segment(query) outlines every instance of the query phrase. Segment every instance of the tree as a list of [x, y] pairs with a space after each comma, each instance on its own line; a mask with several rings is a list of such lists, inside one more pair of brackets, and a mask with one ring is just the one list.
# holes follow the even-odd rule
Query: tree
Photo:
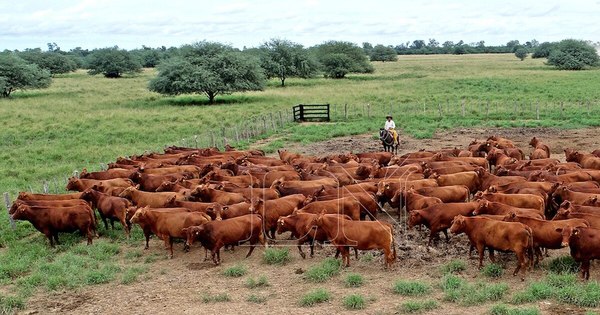
[[317, 57], [324, 68], [325, 76], [332, 78], [344, 78], [347, 73], [371, 73], [375, 70], [368, 60], [362, 49], [355, 44], [349, 42], [337, 41], [329, 41], [315, 47], [314, 50]]
[[520, 44], [518, 40], [512, 40], [508, 42], [507, 42], [506, 46], [509, 50], [509, 51], [514, 53], [520, 46]]
[[391, 47], [384, 46], [380, 44], [377, 44], [372, 50], [370, 56], [370, 60], [373, 61], [397, 61], [398, 57], [396, 51]]
[[362, 45], [363, 50], [366, 55], [370, 55], [373, 48], [372, 44], [368, 42], [363, 42]]
[[21, 58], [12, 54], [2, 53], [4, 54], [0, 54], [0, 92], [2, 97], [8, 97], [16, 90], [22, 89], [21, 90], [33, 88], [47, 88], [51, 82], [51, 76], [49, 71], [45, 70], [34, 64], [30, 64]]
[[102, 74], [108, 78], [118, 78], [126, 73], [133, 74], [131, 73], [141, 72], [142, 67], [139, 61], [128, 51], [119, 49], [116, 46], [112, 48], [95, 49], [88, 57], [88, 73], [91, 75]]
[[257, 59], [236, 50], [229, 46], [218, 43], [202, 41], [191, 45], [182, 46], [178, 55], [165, 60], [158, 66], [158, 76], [149, 82], [149, 89], [162, 94], [173, 95], [192, 93], [203, 93], [209, 98], [209, 103], [213, 104], [216, 96], [236, 92], [258, 90], [264, 89], [265, 79]]
[[318, 67], [316, 61], [312, 59], [308, 52], [304, 49], [302, 45], [286, 40], [276, 39], [271, 40], [262, 44], [260, 48], [261, 54], [260, 53], [261, 65], [268, 78], [278, 77], [281, 82], [281, 87], [285, 86], [285, 80], [289, 77], [294, 77], [309, 78], [316, 74]]
[[540, 44], [535, 48], [535, 49], [532, 55], [532, 58], [548, 58], [552, 49], [553, 49], [556, 44], [557, 43], [545, 42]]
[[414, 40], [410, 47], [410, 48], [415, 49], [421, 49], [426, 47], [425, 41], [423, 40]]
[[527, 49], [520, 47], [521, 48], [517, 48], [515, 52], [515, 56], [521, 60], [522, 61], [527, 57], [528, 53]]
[[60, 53], [55, 50], [51, 50], [44, 52], [39, 49], [28, 49], [23, 52], [19, 53], [19, 56], [28, 62], [38, 65], [40, 68], [48, 70], [52, 75], [71, 72], [76, 70], [78, 66], [73, 57], [65, 55]]
[[571, 39], [567, 39], [560, 42], [551, 50], [547, 64], [552, 65], [562, 70], [581, 70], [588, 67], [597, 65], [599, 58], [595, 48], [584, 41]]
[[439, 42], [434, 39], [435, 38], [430, 38], [428, 43], [427, 46], [427, 47], [431, 49], [438, 48], [439, 46]]

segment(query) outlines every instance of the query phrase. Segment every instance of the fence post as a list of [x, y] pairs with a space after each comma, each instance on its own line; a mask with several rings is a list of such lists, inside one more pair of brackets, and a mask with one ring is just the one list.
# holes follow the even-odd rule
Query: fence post
[[215, 147], [216, 146], [215, 141], [215, 137], [213, 132], [211, 130], [211, 147]]
[[282, 111], [279, 111], [279, 116], [282, 129], [284, 126], [284, 121]]
[[537, 120], [541, 119], [539, 117], [539, 100], [536, 100], [536, 120]]
[[[7, 213], [10, 209], [11, 205], [9, 194], [10, 193], [6, 192], [4, 194], [4, 199], [7, 211]], [[12, 215], [8, 215], [9, 221], [10, 224], [12, 229], [14, 230], [16, 227], [15, 223], [11, 216]]]
[[370, 110], [371, 106], [370, 108], [370, 104], [367, 104], [367, 117], [369, 118], [371, 117]]
[[424, 100], [423, 105], [423, 115], [426, 115], [426, 103]]
[[591, 109], [590, 111], [591, 104], [590, 100], [587, 100], [587, 107], [588, 115], [592, 114], [591, 113]]
[[268, 129], [267, 126], [266, 120], [266, 116], [262, 116], [264, 131], [266, 133]]
[[464, 119], [465, 115], [465, 99], [463, 99], [462, 98], [461, 103], [462, 116]]
[[442, 118], [442, 107], [441, 103], [438, 103], [438, 105], [439, 117]]
[[560, 116], [562, 120], [563, 116], [564, 112], [563, 114], [564, 108], [564, 104], [561, 100], [560, 105]]
[[45, 180], [43, 182], [43, 190], [44, 194], [48, 194], [49, 192], [49, 187], [48, 182], [49, 181]]
[[489, 113], [490, 101], [488, 98], [486, 105], [486, 119], [489, 119]]
[[344, 117], [346, 121], [348, 118], [347, 103], [345, 103], [344, 106]]
[[273, 118], [273, 114], [271, 111], [269, 114], [271, 122], [272, 127], [275, 132], [276, 128], [277, 130], [275, 120]]

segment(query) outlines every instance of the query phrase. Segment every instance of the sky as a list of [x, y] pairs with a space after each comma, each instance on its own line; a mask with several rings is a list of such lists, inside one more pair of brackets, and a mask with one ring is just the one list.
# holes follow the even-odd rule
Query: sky
[[0, 50], [34, 48], [47, 49], [47, 43], [54, 42], [64, 51], [78, 47], [88, 49], [118, 46], [127, 50], [143, 47], [178, 46], [204, 40], [216, 41], [238, 47], [256, 47], [272, 38], [287, 39], [308, 47], [330, 40], [345, 40], [360, 45], [364, 42], [394, 46], [412, 40], [434, 38], [439, 42], [449, 41], [471, 43], [483, 40], [486, 45], [499, 45], [515, 39], [523, 42], [535, 39], [540, 42], [560, 40], [566, 38], [600, 41], [600, 0], [468, 0], [464, 1], [424, 0], [342, 0], [257, 0], [251, 1], [229, 0], [212, 1], [208, 0], [79, 0], [0, 0], [0, 46]]

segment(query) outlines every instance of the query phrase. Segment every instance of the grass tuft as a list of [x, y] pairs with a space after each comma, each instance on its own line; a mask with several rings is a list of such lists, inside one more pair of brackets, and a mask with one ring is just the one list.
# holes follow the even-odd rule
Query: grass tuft
[[341, 267], [341, 261], [336, 259], [330, 258], [325, 258], [320, 264], [310, 267], [304, 274], [304, 278], [309, 281], [314, 282], [324, 282], [336, 275], [340, 273]]
[[289, 262], [291, 259], [290, 253], [288, 248], [269, 248], [264, 251], [263, 258], [263, 260], [266, 264], [273, 265], [273, 264], [278, 265], [283, 265]]
[[124, 284], [130, 284], [137, 281], [139, 275], [143, 274], [143, 273], [147, 272], [148, 268], [146, 267], [131, 267], [126, 269], [121, 279], [121, 283]]
[[346, 287], [359, 287], [363, 285], [364, 281], [362, 275], [355, 273], [351, 273], [347, 275], [344, 282]]
[[227, 302], [232, 301], [230, 297], [227, 293], [223, 293], [213, 294], [206, 293], [201, 296], [201, 301], [204, 303], [212, 303], [223, 302]]
[[562, 256], [553, 259], [549, 261], [546, 268], [552, 272], [560, 274], [565, 273], [575, 273], [579, 271], [579, 263], [574, 260], [571, 256]]
[[247, 301], [252, 303], [261, 304], [265, 304], [267, 300], [268, 299], [264, 296], [259, 296], [254, 294], [250, 294], [252, 295], [248, 296]]
[[444, 265], [441, 269], [442, 273], [446, 274], [451, 273], [459, 273], [466, 270], [467, 264], [462, 260], [455, 259]]
[[222, 274], [228, 277], [241, 277], [245, 275], [247, 271], [247, 269], [245, 266], [241, 265], [236, 265], [225, 269]]
[[493, 263], [491, 263], [482, 268], [481, 273], [485, 276], [491, 278], [497, 278], [501, 277], [503, 273], [503, 269], [501, 265]]
[[439, 307], [439, 303], [435, 300], [431, 300], [417, 301], [413, 300], [411, 301], [407, 301], [403, 303], [399, 306], [399, 312], [402, 313], [409, 314], [425, 312], [433, 310]]
[[366, 306], [366, 301], [364, 297], [362, 295], [358, 294], [353, 294], [343, 298], [342, 303], [345, 308], [349, 310], [360, 310], [365, 308]]
[[320, 288], [318, 288], [305, 294], [300, 300], [299, 304], [304, 307], [313, 306], [316, 304], [325, 302], [330, 300], [331, 296], [331, 295], [327, 290]]
[[540, 313], [539, 309], [535, 307], [521, 308], [512, 308], [504, 304], [497, 304], [491, 307], [489, 314], [494, 315], [539, 315]]
[[449, 274], [443, 277], [441, 287], [445, 294], [443, 300], [458, 303], [464, 306], [471, 306], [491, 301], [501, 300], [508, 291], [508, 285], [505, 283], [483, 283], [479, 282], [474, 284], [466, 282], [466, 281], [455, 275]]
[[265, 275], [261, 275], [261, 276], [256, 279], [255, 279], [251, 277], [247, 278], [245, 283], [246, 287], [253, 289], [254, 288], [262, 287], [266, 287], [270, 285], [268, 282], [268, 280]]
[[398, 280], [394, 284], [392, 289], [394, 293], [405, 296], [420, 296], [431, 292], [431, 287], [427, 284], [421, 282], [413, 281]]

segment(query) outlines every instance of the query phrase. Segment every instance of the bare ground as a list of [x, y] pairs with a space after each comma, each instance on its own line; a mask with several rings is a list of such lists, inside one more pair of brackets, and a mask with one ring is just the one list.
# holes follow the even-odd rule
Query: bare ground
[[[41, 292], [32, 297], [23, 313], [118, 314], [197, 314], [280, 313], [308, 314], [339, 313], [348, 311], [342, 306], [343, 296], [359, 293], [369, 299], [366, 309], [360, 313], [375, 314], [397, 314], [399, 304], [405, 301], [432, 298], [440, 302], [440, 308], [425, 314], [484, 314], [495, 302], [466, 308], [442, 300], [443, 294], [439, 286], [441, 276], [440, 267], [453, 259], [463, 259], [469, 263], [463, 276], [470, 281], [503, 282], [509, 284], [511, 294], [525, 287], [528, 282], [543, 278], [548, 272], [538, 269], [528, 273], [525, 283], [511, 275], [516, 263], [513, 255], [500, 255], [498, 260], [504, 263], [505, 274], [497, 280], [490, 280], [478, 273], [476, 259], [467, 259], [468, 246], [465, 236], [452, 237], [449, 243], [441, 241], [434, 247], [426, 247], [428, 231], [407, 230], [395, 219], [396, 211], [391, 211], [389, 216], [382, 214], [383, 219], [395, 223], [398, 260], [393, 270], [385, 270], [378, 252], [372, 262], [351, 260], [352, 265], [325, 283], [317, 284], [304, 280], [301, 273], [335, 252], [331, 247], [317, 248], [315, 258], [301, 259], [295, 246], [290, 247], [291, 262], [283, 266], [266, 265], [262, 260], [262, 249], [257, 249], [250, 258], [244, 259], [247, 249], [243, 246], [236, 248], [235, 252], [222, 252], [223, 265], [215, 267], [211, 262], [202, 261], [204, 251], [194, 247], [190, 253], [182, 253], [180, 244], [176, 244], [175, 259], [161, 259], [149, 264], [149, 272], [137, 282], [127, 285], [115, 283], [87, 287], [73, 291]], [[458, 146], [465, 147], [470, 141], [496, 134], [511, 138], [528, 154], [527, 141], [535, 135], [549, 145], [557, 156], [568, 146], [588, 151], [600, 147], [599, 129], [560, 130], [556, 129], [516, 129], [457, 129], [437, 133], [432, 139], [418, 140], [401, 134], [402, 144], [400, 153], [424, 149], [438, 149]], [[380, 150], [380, 143], [372, 135], [350, 136], [308, 145], [291, 145], [289, 150], [307, 154], [322, 155], [352, 151], [359, 152]], [[414, 279], [431, 284], [434, 289], [431, 296], [412, 298], [402, 297], [392, 293], [391, 287], [396, 279]], [[315, 288], [324, 288], [330, 291], [333, 299], [313, 307], [299, 307], [298, 302], [302, 295]], [[584, 314], [584, 309], [547, 301], [528, 305], [538, 306], [543, 314]], [[348, 272], [360, 273], [366, 282], [361, 288], [346, 288], [342, 282]], [[257, 277], [265, 274], [270, 284], [267, 288], [249, 289], [244, 284], [248, 276]], [[228, 278], [222, 274], [224, 270], [239, 263], [248, 268], [248, 274], [239, 278]], [[161, 240], [152, 239], [150, 248], [139, 261], [151, 255], [166, 257]], [[230, 302], [206, 303], [202, 301], [202, 295], [226, 293], [232, 298]], [[266, 297], [266, 304], [257, 304], [245, 301], [252, 294]], [[277, 246], [293, 246], [286, 233], [278, 236]], [[592, 279], [600, 279], [600, 267], [596, 263], [592, 267]], [[568, 255], [568, 250], [552, 251], [551, 257]]]

